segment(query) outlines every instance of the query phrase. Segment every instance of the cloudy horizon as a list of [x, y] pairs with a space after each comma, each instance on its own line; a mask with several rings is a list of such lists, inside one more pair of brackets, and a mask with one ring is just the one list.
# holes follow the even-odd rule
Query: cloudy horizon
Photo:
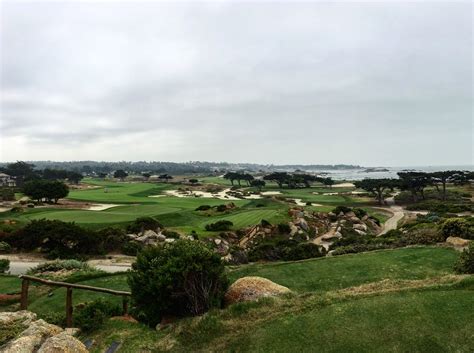
[[7, 0], [0, 3], [1, 96], [0, 105], [0, 162], [20, 160], [153, 160], [182, 162], [200, 160], [272, 164], [349, 164], [369, 166], [473, 165], [472, 26], [472, 2], [396, 2], [392, 1], [356, 2], [165, 2], [16, 2]]

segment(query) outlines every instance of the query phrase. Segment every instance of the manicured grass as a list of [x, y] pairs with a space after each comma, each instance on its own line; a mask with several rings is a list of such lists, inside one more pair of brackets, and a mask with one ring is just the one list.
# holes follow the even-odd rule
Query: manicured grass
[[414, 247], [401, 249], [377, 251], [360, 254], [353, 254], [294, 262], [252, 264], [239, 267], [232, 271], [230, 275], [233, 280], [245, 276], [259, 276], [264, 277], [298, 292], [321, 292], [339, 289], [377, 281], [384, 279], [422, 279], [452, 273], [453, 266], [458, 256], [457, 252], [451, 249], [436, 247]]
[[311, 307], [306, 310], [292, 314], [288, 313], [268, 322], [256, 325], [236, 337], [230, 337], [233, 341], [227, 344], [227, 349], [242, 352], [417, 352], [472, 352], [474, 347], [474, 310], [472, 310], [474, 290], [470, 289], [448, 290], [435, 289], [431, 290], [399, 292], [353, 299], [324, 306]]

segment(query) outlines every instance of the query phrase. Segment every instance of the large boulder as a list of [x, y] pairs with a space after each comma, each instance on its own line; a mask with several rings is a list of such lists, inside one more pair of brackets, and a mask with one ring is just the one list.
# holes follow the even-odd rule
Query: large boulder
[[46, 340], [38, 351], [38, 353], [88, 353], [86, 346], [80, 341], [74, 337], [70, 335], [65, 332], [59, 334], [51, 337]]
[[463, 238], [450, 236], [446, 239], [446, 243], [451, 246], [458, 250], [462, 250], [468, 247], [470, 240], [464, 239]]
[[277, 284], [265, 278], [253, 276], [241, 278], [234, 282], [229, 288], [225, 295], [225, 300], [226, 304], [231, 304], [246, 301], [254, 301], [264, 297], [271, 297], [291, 292], [289, 288]]

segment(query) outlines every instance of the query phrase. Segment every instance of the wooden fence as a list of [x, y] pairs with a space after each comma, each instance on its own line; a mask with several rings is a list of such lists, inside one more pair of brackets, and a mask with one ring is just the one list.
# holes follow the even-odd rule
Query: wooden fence
[[22, 310], [26, 310], [28, 306], [28, 290], [30, 281], [39, 283], [50, 286], [63, 287], [67, 288], [66, 299], [66, 327], [72, 327], [72, 317], [73, 313], [72, 296], [72, 289], [79, 289], [104, 293], [113, 295], [122, 296], [123, 315], [128, 315], [128, 299], [131, 295], [131, 292], [111, 290], [110, 289], [70, 283], [64, 282], [53, 281], [27, 275], [19, 275], [22, 280], [21, 302], [20, 306]]

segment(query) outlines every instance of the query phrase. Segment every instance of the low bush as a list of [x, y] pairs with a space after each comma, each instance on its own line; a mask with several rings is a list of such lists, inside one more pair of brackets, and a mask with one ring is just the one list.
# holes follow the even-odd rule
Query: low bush
[[349, 207], [344, 206], [340, 205], [333, 209], [332, 212], [337, 215], [342, 212], [343, 213], [347, 213], [351, 211], [352, 209]]
[[441, 231], [445, 238], [452, 236], [464, 238], [469, 239], [474, 239], [474, 221], [470, 219], [458, 218], [448, 218], [442, 223], [441, 227]]
[[11, 251], [11, 246], [7, 243], [8, 242], [0, 241], [0, 253], [6, 254], [4, 253], [10, 253]]
[[142, 232], [146, 230], [153, 230], [155, 231], [160, 228], [163, 228], [162, 224], [159, 221], [152, 217], [141, 217], [139, 218], [138, 218], [132, 223], [127, 227], [127, 232], [137, 234]]
[[199, 315], [214, 307], [220, 307], [228, 282], [224, 265], [219, 256], [199, 241], [179, 240], [172, 243], [167, 243], [160, 247], [148, 247], [139, 253], [130, 273], [128, 279], [132, 294], [132, 301], [137, 318], [150, 325], [156, 325], [165, 316], [180, 316]]
[[199, 211], [206, 211], [212, 208], [211, 207], [210, 205], [202, 205], [198, 207], [194, 210]]
[[452, 213], [473, 212], [473, 206], [467, 203], [453, 203], [438, 201], [425, 201], [414, 204], [411, 204], [406, 207], [407, 210], [425, 210], [442, 214], [448, 213]]
[[467, 249], [463, 250], [456, 264], [455, 265], [455, 271], [458, 273], [474, 274], [474, 241], [471, 241]]
[[445, 241], [447, 239], [443, 235], [437, 228], [433, 227], [427, 227], [423, 228], [415, 229], [411, 231], [406, 235], [407, 243], [412, 244], [419, 244], [426, 245], [433, 244]]
[[227, 210], [227, 206], [224, 204], [220, 204], [222, 205], [217, 205], [216, 207], [216, 211], [219, 212], [225, 212]]
[[107, 253], [116, 251], [120, 251], [122, 247], [128, 240], [128, 239], [124, 230], [120, 228], [114, 227], [108, 227], [97, 231], [97, 237], [101, 240], [102, 246], [103, 251]]
[[277, 225], [278, 229], [278, 233], [283, 235], [290, 234], [291, 230], [289, 224], [285, 223], [281, 223]]
[[38, 249], [38, 248], [50, 258], [79, 258], [83, 257], [87, 254], [103, 254], [103, 249], [101, 240], [93, 231], [80, 227], [73, 223], [68, 223], [56, 220], [49, 220], [43, 219], [41, 220], [33, 220], [23, 228], [10, 235], [7, 240], [11, 245], [20, 249], [30, 251]]
[[324, 248], [312, 243], [301, 243], [294, 246], [286, 248], [283, 255], [283, 260], [288, 261], [300, 260], [319, 257], [325, 256], [326, 253]]
[[318, 257], [325, 256], [325, 250], [321, 247], [315, 244], [299, 242], [295, 240], [282, 239], [275, 241], [265, 241], [251, 248], [248, 253], [248, 260], [252, 262], [259, 261], [277, 261], [281, 260], [286, 261], [292, 261]]
[[74, 317], [74, 325], [79, 328], [85, 333], [89, 333], [95, 331], [101, 327], [107, 318], [115, 316], [121, 315], [121, 311], [120, 307], [116, 305], [102, 299], [97, 299], [97, 300], [85, 304], [85, 305], [76, 307]]
[[10, 260], [6, 259], [0, 259], [0, 273], [5, 273], [9, 270], [10, 266]]
[[355, 208], [352, 210], [355, 214], [357, 218], [361, 219], [365, 216], [368, 215], [366, 211], [363, 209], [359, 208]]
[[161, 233], [167, 238], [180, 239], [180, 234], [178, 232], [169, 230], [165, 230]]
[[57, 260], [41, 264], [27, 271], [27, 274], [55, 280], [60, 280], [72, 283], [82, 281], [82, 280], [100, 277], [106, 274], [106, 272], [91, 266], [86, 263], [76, 260], [71, 259], [67, 260]]
[[137, 255], [139, 251], [141, 251], [144, 247], [145, 246], [141, 243], [133, 241], [129, 241], [129, 242], [123, 244], [121, 248], [121, 251], [124, 255], [135, 256]]
[[230, 221], [226, 220], [221, 220], [214, 223], [208, 224], [204, 228], [208, 231], [225, 231], [230, 230], [233, 225], [234, 224]]

